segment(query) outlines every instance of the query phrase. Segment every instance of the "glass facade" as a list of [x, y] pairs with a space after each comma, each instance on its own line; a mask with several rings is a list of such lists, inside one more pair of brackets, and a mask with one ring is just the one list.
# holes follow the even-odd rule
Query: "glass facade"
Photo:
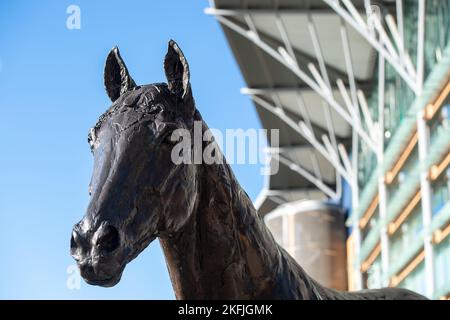
[[[342, 131], [342, 145], [351, 156], [351, 162], [341, 148], [336, 158], [341, 168], [345, 180], [341, 205], [346, 206], [346, 200], [352, 196], [347, 226], [352, 227], [348, 240], [349, 289], [374, 288], [391, 285], [409, 288], [434, 298], [450, 296], [450, 281], [443, 269], [448, 268], [449, 245], [450, 223], [449, 163], [450, 155], [450, 128], [448, 124], [450, 109], [450, 43], [450, 0], [402, 0], [402, 25], [397, 21], [390, 25], [388, 14], [397, 20], [396, 1], [381, 1], [371, 8], [379, 17], [380, 24], [373, 24], [375, 18], [367, 15], [366, 1], [354, 6], [360, 17], [339, 2], [339, 10], [325, 5], [319, 8], [307, 5], [298, 12], [289, 12], [289, 17], [271, 5], [263, 18], [250, 8], [245, 20], [238, 14], [228, 19], [229, 32], [235, 31], [253, 44], [254, 49], [269, 54], [257, 64], [250, 59], [240, 63], [246, 79], [255, 78], [245, 91], [255, 97], [267, 91], [273, 96], [273, 108], [258, 108], [259, 114], [274, 116], [284, 104], [301, 109], [310, 104], [316, 106], [318, 101], [305, 99], [300, 103], [281, 99], [292, 92], [324, 96], [331, 85], [332, 97], [352, 119], [341, 122], [333, 118], [332, 123]], [[291, 246], [295, 238], [288, 235], [303, 233], [295, 226], [301, 224], [296, 220], [272, 216], [266, 221], [278, 240], [295, 256], [301, 256], [300, 244]], [[321, 131], [317, 136], [300, 129], [300, 136], [309, 136], [308, 143], [325, 155], [332, 152]], [[330, 120], [322, 121], [316, 112], [317, 108], [309, 112], [303, 112], [293, 123], [284, 117], [278, 117], [292, 127], [301, 118], [307, 124], [308, 113], [315, 114], [314, 122], [321, 128], [328, 127]], [[352, 138], [360, 125], [365, 134], [358, 140], [358, 150], [351, 150], [354, 145]], [[269, 74], [267, 83], [258, 74], [259, 64], [265, 64]], [[339, 25], [349, 29], [345, 37], [332, 38]], [[342, 86], [336, 87], [337, 78], [348, 84], [350, 97], [346, 99]], [[241, 42], [229, 37], [235, 48], [246, 48]], [[285, 23], [284, 29], [273, 30], [277, 20]], [[356, 80], [355, 88], [364, 91], [362, 95], [352, 89], [352, 74]], [[384, 62], [379, 58], [380, 46], [386, 53]], [[337, 183], [335, 199], [342, 195]], [[367, 99], [368, 117], [362, 96]], [[346, 48], [350, 55], [335, 48]], [[306, 19], [306, 14], [312, 14], [313, 20]], [[296, 76], [293, 82], [289, 83], [292, 73]], [[419, 4], [424, 4], [423, 11], [419, 12]], [[254, 33], [260, 37], [257, 42], [253, 37]], [[308, 45], [308, 30], [312, 41]], [[377, 142], [382, 142], [382, 148], [377, 148]], [[248, 24], [253, 18], [253, 28]], [[418, 34], [425, 34], [420, 40]]]
[[[371, 199], [366, 197], [369, 193], [373, 200], [378, 194], [377, 176], [383, 174], [386, 190], [386, 217], [380, 218], [379, 207], [368, 222], [360, 226], [361, 239], [358, 266], [363, 266], [371, 262], [366, 271], [362, 271], [363, 288], [376, 288], [388, 285], [408, 288], [433, 298], [450, 297], [450, 170], [449, 166], [450, 150], [450, 132], [449, 128], [450, 108], [449, 85], [448, 78], [450, 55], [449, 35], [450, 31], [450, 0], [432, 0], [425, 2], [424, 73], [425, 83], [423, 91], [428, 94], [427, 98], [415, 94], [389, 63], [385, 63], [384, 122], [384, 151], [396, 155], [389, 165], [378, 165], [375, 155], [361, 142], [358, 155], [359, 164], [358, 179], [360, 190], [361, 203], [366, 206], [358, 211], [358, 219], [362, 218], [368, 209]], [[415, 67], [417, 59], [417, 34], [418, 8], [416, 0], [407, 0], [403, 2], [404, 12], [404, 27], [405, 47]], [[378, 118], [378, 78], [374, 76], [372, 89], [368, 99], [369, 109], [375, 122]], [[433, 259], [432, 277], [434, 281], [434, 287], [431, 293], [426, 280], [430, 277], [426, 270], [426, 259]], [[429, 185], [429, 196], [431, 222], [425, 228], [424, 223], [428, 195], [423, 193], [425, 184]], [[425, 135], [417, 130], [417, 113], [424, 111], [425, 127]], [[420, 143], [426, 143], [426, 160], [419, 156]], [[376, 251], [384, 236], [388, 243]], [[388, 270], [383, 270], [382, 256], [387, 260]], [[409, 148], [408, 144], [415, 135], [416, 141]], [[427, 174], [426, 182], [423, 181], [423, 173]], [[403, 130], [405, 126], [410, 126], [410, 130]], [[431, 111], [431, 115], [427, 115], [428, 107]], [[383, 255], [383, 250], [387, 250], [387, 255]]]

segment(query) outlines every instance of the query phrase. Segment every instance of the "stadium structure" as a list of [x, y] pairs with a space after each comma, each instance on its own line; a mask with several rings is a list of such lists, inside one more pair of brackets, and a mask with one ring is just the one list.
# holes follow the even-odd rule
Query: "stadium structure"
[[450, 60], [450, 0], [308, 0], [211, 0], [204, 13], [214, 16], [220, 24], [247, 84], [241, 91], [252, 99], [263, 127], [280, 129], [279, 146], [271, 146], [272, 163], [277, 160], [280, 166], [277, 174], [269, 176], [255, 204], [279, 243], [285, 247], [313, 277], [324, 284], [336, 288], [353, 290], [386, 286], [405, 287], [435, 299], [450, 298], [450, 128], [449, 124]]

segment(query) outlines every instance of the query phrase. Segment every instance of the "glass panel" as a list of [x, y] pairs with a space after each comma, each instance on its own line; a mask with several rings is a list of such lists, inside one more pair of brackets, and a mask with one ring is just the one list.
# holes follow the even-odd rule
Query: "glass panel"
[[417, 266], [399, 285], [398, 287], [405, 288], [416, 292], [423, 295], [426, 295], [426, 281], [424, 264], [423, 262]]
[[430, 140], [431, 144], [433, 144], [439, 136], [444, 129], [448, 128], [450, 117], [450, 97], [447, 97], [446, 100], [438, 113], [433, 119], [433, 120], [429, 122], [430, 132]]
[[439, 213], [446, 203], [450, 201], [450, 168], [448, 167], [444, 173], [434, 182], [432, 184], [432, 194], [431, 198], [432, 204], [432, 212], [433, 216]]
[[383, 286], [382, 283], [382, 277], [381, 260], [380, 255], [374, 262], [368, 270], [367, 273], [367, 283], [366, 287], [369, 289], [381, 288]]
[[444, 288], [449, 286], [450, 282], [450, 237], [447, 237], [445, 240], [435, 247], [435, 282], [436, 292], [441, 292]]
[[376, 227], [379, 220], [379, 212], [378, 207], [368, 222], [365, 228], [361, 230], [361, 238], [363, 242], [365, 240], [367, 236], [374, 227]]
[[425, 76], [427, 76], [432, 70], [436, 63], [437, 63], [441, 60], [443, 52], [449, 40], [450, 26], [450, 0], [428, 0], [426, 3], [425, 32], [425, 51], [424, 55], [425, 59]]
[[419, 237], [423, 229], [423, 224], [422, 219], [421, 208], [420, 203], [403, 223], [392, 237], [390, 237], [390, 248], [389, 252], [391, 261], [394, 262], [405, 252], [407, 251], [411, 244], [418, 237]]
[[391, 199], [395, 199], [399, 194], [404, 194], [404, 189], [401, 187], [405, 186], [415, 180], [416, 176], [417, 176], [419, 167], [418, 166], [419, 161], [418, 160], [418, 149], [417, 144], [414, 149], [409, 156], [403, 165], [400, 171], [394, 180], [391, 184], [387, 185], [387, 189], [388, 201]]

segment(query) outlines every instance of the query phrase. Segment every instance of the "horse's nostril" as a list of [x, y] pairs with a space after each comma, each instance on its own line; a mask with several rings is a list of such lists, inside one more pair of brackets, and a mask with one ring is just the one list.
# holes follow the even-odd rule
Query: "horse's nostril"
[[79, 264], [80, 272], [81, 276], [86, 279], [91, 279], [96, 276], [93, 268], [91, 265], [85, 264], [81, 264], [80, 266]]
[[118, 230], [115, 227], [108, 225], [100, 231], [101, 233], [98, 238], [97, 242], [97, 246], [98, 246], [100, 250], [105, 250], [103, 251], [111, 252], [118, 248], [120, 243], [120, 239]]
[[73, 252], [77, 249], [81, 247], [84, 247], [84, 242], [83, 240], [77, 231], [73, 230], [71, 237], [70, 244], [71, 251]]
[[72, 232], [72, 234], [70, 242], [70, 247], [72, 250], [76, 249], [77, 245], [77, 243], [75, 239], [76, 235], [75, 232]]

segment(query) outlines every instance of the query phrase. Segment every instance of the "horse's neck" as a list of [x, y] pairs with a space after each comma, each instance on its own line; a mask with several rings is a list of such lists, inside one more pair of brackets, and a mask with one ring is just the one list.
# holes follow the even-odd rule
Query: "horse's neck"
[[258, 216], [254, 207], [247, 195], [240, 187], [227, 164], [203, 165], [200, 191], [201, 193], [196, 212], [182, 231], [169, 238], [160, 239], [165, 255], [170, 275], [177, 299], [202, 299], [235, 298], [248, 299], [281, 298], [310, 299], [313, 295], [310, 280], [301, 267], [296, 264], [293, 259], [278, 246], [262, 220]]

